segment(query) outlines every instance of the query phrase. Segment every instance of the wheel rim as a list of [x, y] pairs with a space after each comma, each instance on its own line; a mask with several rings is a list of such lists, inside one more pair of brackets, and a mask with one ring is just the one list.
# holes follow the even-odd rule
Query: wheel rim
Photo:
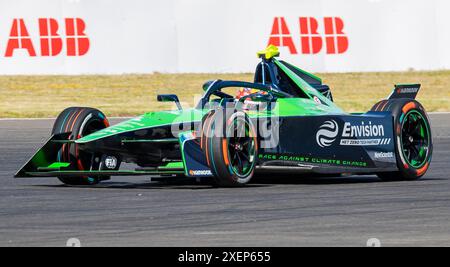
[[415, 110], [406, 113], [402, 126], [401, 140], [402, 148], [402, 152], [405, 159], [410, 166], [417, 169], [422, 167], [426, 164], [428, 157], [429, 151], [430, 137], [430, 133], [428, 124], [422, 114]]
[[252, 127], [246, 119], [238, 117], [233, 122], [227, 133], [228, 155], [229, 159], [230, 167], [235, 174], [240, 177], [246, 177], [253, 171], [256, 160], [255, 161], [256, 145], [256, 140]]

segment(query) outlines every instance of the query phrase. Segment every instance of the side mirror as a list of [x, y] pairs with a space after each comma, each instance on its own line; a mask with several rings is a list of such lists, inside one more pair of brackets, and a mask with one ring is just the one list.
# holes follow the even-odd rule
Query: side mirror
[[157, 101], [160, 102], [175, 102], [175, 103], [180, 111], [182, 110], [182, 107], [179, 100], [178, 96], [173, 94], [162, 94], [157, 96]]

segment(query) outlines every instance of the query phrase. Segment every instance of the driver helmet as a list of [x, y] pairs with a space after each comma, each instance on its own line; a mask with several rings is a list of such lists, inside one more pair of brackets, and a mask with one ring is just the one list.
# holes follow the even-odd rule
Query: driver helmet
[[[236, 97], [237, 102], [238, 101], [245, 97], [250, 95], [255, 94], [267, 95], [267, 92], [256, 89], [246, 88], [240, 88], [242, 89], [238, 90]], [[261, 102], [256, 102], [251, 99], [245, 99], [244, 103], [242, 107], [245, 110], [251, 110], [258, 109], [258, 107], [260, 107]]]
[[242, 88], [240, 89], [239, 89], [237, 93], [236, 98], [238, 100], [246, 96], [248, 96], [252, 94], [257, 93], [260, 91], [256, 89], [246, 88]]

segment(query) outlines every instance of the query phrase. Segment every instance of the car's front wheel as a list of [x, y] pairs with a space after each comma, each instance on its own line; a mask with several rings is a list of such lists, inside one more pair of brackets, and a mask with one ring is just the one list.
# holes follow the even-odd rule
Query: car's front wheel
[[[91, 108], [76, 107], [72, 107], [63, 111], [57, 118], [53, 126], [52, 135], [71, 132], [68, 140], [76, 140], [105, 128], [109, 127], [109, 123], [105, 115], [99, 110]], [[76, 171], [91, 170], [98, 170], [101, 164], [99, 156], [86, 153], [84, 151], [80, 151], [77, 144], [68, 143], [63, 145], [61, 149], [58, 153], [58, 161], [70, 163], [71, 169]], [[109, 177], [101, 176], [83, 176], [79, 177], [58, 177], [61, 182], [68, 185], [94, 185], [100, 182], [100, 181], [109, 179]]]
[[240, 111], [227, 115], [224, 110], [219, 110], [208, 116], [204, 123], [202, 146], [206, 156], [208, 164], [214, 176], [214, 181], [218, 186], [227, 187], [237, 187], [245, 185], [250, 181], [254, 174], [257, 160], [258, 148], [257, 136], [254, 125], [250, 119], [245, 113]]

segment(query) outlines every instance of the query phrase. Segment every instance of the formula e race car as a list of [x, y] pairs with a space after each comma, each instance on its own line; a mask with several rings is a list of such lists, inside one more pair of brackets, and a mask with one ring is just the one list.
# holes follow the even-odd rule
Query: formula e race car
[[195, 108], [183, 110], [177, 95], [158, 95], [158, 101], [176, 103], [179, 110], [148, 113], [124, 122], [111, 126], [103, 113], [97, 109], [77, 107], [68, 108], [59, 115], [54, 125], [51, 138], [16, 174], [17, 178], [36, 177], [57, 177], [64, 183], [70, 185], [93, 185], [116, 176], [145, 175], [151, 177], [208, 177], [215, 185], [229, 187], [246, 185], [253, 176], [263, 173], [289, 173], [293, 174], [310, 173], [331, 175], [350, 174], [376, 174], [383, 180], [414, 180], [423, 176], [429, 168], [432, 156], [432, 137], [430, 123], [425, 109], [415, 98], [420, 88], [418, 84], [397, 85], [389, 97], [377, 103], [366, 113], [350, 114], [343, 111], [334, 103], [330, 88], [319, 78], [286, 62], [276, 59], [279, 55], [278, 47], [270, 46], [257, 54], [262, 61], [257, 67], [253, 83], [237, 81], [211, 80], [203, 85], [204, 94]]

